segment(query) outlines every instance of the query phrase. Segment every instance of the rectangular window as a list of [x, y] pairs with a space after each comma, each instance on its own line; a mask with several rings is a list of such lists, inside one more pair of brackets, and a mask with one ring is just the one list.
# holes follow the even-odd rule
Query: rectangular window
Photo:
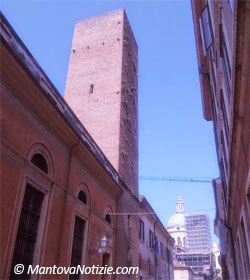
[[140, 221], [140, 240], [143, 241], [144, 241], [144, 223], [141, 219]]
[[211, 92], [210, 97], [211, 95], [212, 110], [213, 115], [213, 119], [215, 123], [216, 126], [217, 122], [217, 116], [216, 103], [214, 86], [212, 85], [210, 85]]
[[92, 94], [93, 94], [94, 89], [94, 85], [92, 84], [91, 83], [89, 93]]
[[244, 261], [246, 274], [246, 279], [250, 279], [250, 256], [248, 248], [247, 237], [247, 233], [244, 222], [243, 217], [241, 220], [240, 226], [241, 230], [240, 231], [241, 233], [242, 247], [241, 247], [243, 254]]
[[224, 137], [223, 131], [221, 129], [221, 143], [223, 152], [223, 156], [225, 164], [225, 168], [228, 175], [228, 163], [226, 151]]
[[221, 177], [222, 185], [223, 190], [225, 199], [227, 198], [227, 187], [225, 174], [223, 161], [221, 160], [220, 159], [219, 164]]
[[153, 249], [153, 245], [154, 241], [153, 233], [149, 228], [149, 248], [152, 249]]
[[222, 26], [220, 23], [220, 55], [222, 59], [223, 68], [224, 72], [225, 81], [228, 93], [228, 96], [230, 100], [231, 88], [231, 71], [230, 62], [229, 60], [227, 48], [223, 31]]
[[130, 232], [132, 226], [131, 217], [132, 216], [128, 215], [128, 228]]
[[159, 243], [158, 238], [159, 237], [155, 236], [154, 241], [154, 247], [155, 253], [159, 254], [160, 252]]
[[[70, 266], [77, 267], [75, 266], [81, 265], [82, 259], [83, 240], [84, 236], [85, 221], [83, 220], [77, 216], [75, 218], [75, 222], [73, 238], [72, 253], [71, 258], [71, 262]], [[70, 274], [69, 279], [80, 279], [80, 274]]]
[[167, 248], [165, 246], [164, 252], [165, 250], [165, 260], [168, 264], [169, 263], [168, 258]]
[[10, 279], [20, 279], [20, 275], [14, 273], [14, 268], [16, 264], [23, 264], [25, 268], [24, 272], [21, 277], [24, 279], [30, 279], [30, 274], [26, 274], [28, 266], [33, 264], [33, 260], [36, 242], [41, 210], [44, 194], [33, 188], [31, 185], [27, 184], [23, 200], [22, 208], [19, 223], [16, 240], [13, 257], [10, 275]]
[[164, 243], [160, 242], [160, 253], [163, 260], [164, 256], [163, 244]]
[[213, 43], [213, 35], [211, 23], [209, 11], [208, 6], [206, 6], [202, 12], [199, 20], [200, 24], [200, 28], [201, 32], [202, 42], [204, 54], [206, 57], [208, 54], [208, 50], [211, 46]]
[[217, 131], [217, 127], [215, 123], [213, 123], [213, 129], [214, 133], [215, 143], [217, 154], [218, 156], [219, 152], [219, 145]]
[[[247, 194], [247, 199], [248, 207], [249, 209], [250, 210], [250, 182], [249, 184]], [[249, 212], [249, 216], [250, 215], [250, 211]]]
[[172, 254], [170, 250], [168, 248], [168, 255], [169, 263], [171, 266], [173, 262], [172, 258]]
[[221, 89], [221, 107], [223, 118], [223, 119], [225, 130], [226, 135], [227, 143], [229, 142], [229, 127], [227, 115], [226, 110], [223, 94], [223, 92]]

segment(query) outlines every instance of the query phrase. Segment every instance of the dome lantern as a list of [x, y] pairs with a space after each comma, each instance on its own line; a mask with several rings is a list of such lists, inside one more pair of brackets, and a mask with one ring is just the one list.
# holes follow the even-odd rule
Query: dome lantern
[[184, 203], [180, 195], [178, 195], [178, 198], [176, 204], [176, 213], [184, 213]]

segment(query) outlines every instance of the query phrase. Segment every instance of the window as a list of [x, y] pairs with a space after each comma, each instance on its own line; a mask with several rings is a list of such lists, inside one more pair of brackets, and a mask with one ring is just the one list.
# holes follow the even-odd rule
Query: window
[[[73, 238], [72, 252], [71, 259], [71, 267], [76, 267], [79, 265], [81, 265], [82, 259], [82, 255], [83, 243], [84, 235], [85, 221], [80, 218], [77, 215], [75, 218], [75, 222]], [[80, 279], [80, 273], [78, 274], [70, 274], [69, 279]]]
[[31, 159], [31, 162], [40, 169], [47, 174], [48, 174], [48, 166], [46, 161], [44, 157], [40, 153], [36, 153], [36, 155], [35, 153]]
[[202, 12], [200, 19], [199, 18], [202, 41], [204, 56], [207, 56], [209, 48], [212, 46], [213, 42], [213, 36], [210, 17], [208, 6], [206, 6]]
[[163, 244], [164, 243], [160, 242], [160, 253], [163, 260], [164, 257]]
[[[31, 185], [27, 184], [24, 196], [20, 218], [19, 223], [16, 240], [11, 268], [10, 279], [20, 279], [20, 275], [14, 273], [14, 268], [16, 264], [24, 264], [26, 272], [28, 265], [33, 265], [33, 260], [36, 242], [38, 228], [39, 224], [40, 216], [44, 194], [33, 188]], [[30, 275], [29, 275], [24, 272], [22, 275], [22, 279], [30, 279]]]
[[141, 219], [140, 221], [140, 240], [143, 241], [144, 241], [144, 223]]
[[78, 195], [78, 198], [82, 203], [87, 204], [87, 198], [85, 192], [82, 190], [81, 190]]
[[187, 247], [186, 241], [186, 237], [183, 237], [183, 247]]
[[153, 249], [153, 242], [154, 244], [153, 240], [154, 240], [153, 236], [153, 232], [149, 229], [149, 248], [152, 249]]
[[128, 229], [131, 230], [132, 226], [131, 219], [131, 215], [128, 215]]
[[111, 224], [111, 215], [107, 213], [105, 216], [105, 220], [110, 224]]
[[240, 226], [241, 238], [242, 242], [241, 243], [242, 247], [241, 247], [243, 254], [244, 261], [245, 265], [246, 273], [246, 279], [249, 279], [250, 277], [250, 254], [248, 249], [247, 236], [247, 230], [246, 230], [243, 218], [241, 220]]
[[94, 85], [92, 84], [91, 83], [89, 93], [93, 94], [94, 89]]
[[225, 164], [225, 168], [228, 175], [228, 163], [226, 151], [224, 137], [222, 129], [221, 131], [221, 142], [223, 153], [223, 157]]
[[221, 107], [223, 118], [223, 120], [225, 129], [227, 144], [229, 140], [229, 127], [227, 115], [226, 110], [225, 104], [223, 96], [223, 92], [221, 89]]
[[210, 96], [211, 96], [212, 109], [213, 119], [215, 123], [216, 126], [217, 123], [217, 117], [216, 104], [215, 99], [216, 101], [215, 96], [214, 86], [212, 85], [209, 87], [211, 88], [211, 92]]
[[249, 209], [249, 216], [250, 214], [250, 182], [249, 184], [247, 194], [247, 201]]
[[219, 163], [221, 178], [223, 191], [224, 193], [224, 197], [226, 201], [227, 195], [227, 188], [225, 174], [223, 161], [221, 160], [220, 159]]
[[168, 258], [168, 254], [166, 246], [164, 250], [165, 257], [165, 261], [168, 263], [169, 262]]
[[168, 256], [169, 264], [173, 265], [172, 264], [173, 262], [172, 258], [172, 254], [170, 250], [168, 249], [167, 248], [168, 252]]
[[223, 68], [224, 72], [225, 81], [228, 93], [228, 96], [230, 100], [231, 84], [231, 69], [228, 54], [227, 48], [223, 31], [222, 26], [220, 23], [220, 55], [222, 59]]
[[178, 246], [182, 246], [181, 238], [179, 236], [177, 239], [177, 244]]

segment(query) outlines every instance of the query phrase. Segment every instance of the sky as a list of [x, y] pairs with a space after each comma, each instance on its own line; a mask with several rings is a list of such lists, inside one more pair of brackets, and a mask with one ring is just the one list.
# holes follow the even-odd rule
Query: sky
[[[64, 91], [70, 54], [74, 25], [76, 21], [121, 8], [125, 8], [129, 20], [139, 48], [139, 173], [143, 176], [212, 177], [217, 178], [218, 170], [212, 125], [203, 118], [194, 33], [190, 0], [160, 0], [129, 0], [125, 1], [115, 0], [71, 0], [49, 1], [29, 0], [23, 1], [1, 0], [1, 10], [16, 32], [62, 95]], [[215, 213], [215, 205], [212, 185], [208, 183], [175, 182], [163, 181], [149, 181], [139, 180], [140, 193], [146, 197], [165, 226], [168, 220], [175, 212], [175, 204], [179, 193], [183, 198], [186, 212], [205, 212], [210, 216], [211, 232], [213, 233], [213, 220]], [[212, 238], [217, 240], [214, 234]]]

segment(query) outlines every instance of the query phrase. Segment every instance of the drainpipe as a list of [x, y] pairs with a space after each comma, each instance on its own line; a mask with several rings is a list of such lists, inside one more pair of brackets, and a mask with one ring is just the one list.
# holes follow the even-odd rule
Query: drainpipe
[[[155, 273], [155, 279], [157, 279], [157, 275], [156, 260], [156, 251], [154, 247], [154, 259]], [[154, 224], [154, 240], [156, 235], [155, 234], [155, 226], [158, 221], [156, 220]], [[155, 243], [156, 245], [156, 242]]]
[[[116, 221], [117, 222], [112, 225], [116, 224], [113, 230], [113, 237], [114, 243], [113, 248], [113, 252], [114, 258], [113, 256], [114, 262], [114, 267], [117, 268], [119, 264], [116, 256], [115, 251], [117, 251], [117, 247], [118, 233], [118, 223], [120, 222], [121, 216], [120, 214], [119, 216], [120, 210], [120, 199], [121, 199], [123, 195], [124, 190], [122, 187], [122, 192], [116, 199], [116, 213], [118, 213], [115, 218]], [[117, 183], [118, 185], [120, 184], [118, 183]]]
[[[170, 272], [170, 257], [172, 256], [169, 256], [168, 270], [168, 276], [169, 280], [171, 279]], [[169, 250], [168, 247], [168, 238], [167, 240], [167, 253], [166, 251], [167, 255], [169, 251], [168, 250]], [[165, 257], [168, 259], [168, 256]]]

